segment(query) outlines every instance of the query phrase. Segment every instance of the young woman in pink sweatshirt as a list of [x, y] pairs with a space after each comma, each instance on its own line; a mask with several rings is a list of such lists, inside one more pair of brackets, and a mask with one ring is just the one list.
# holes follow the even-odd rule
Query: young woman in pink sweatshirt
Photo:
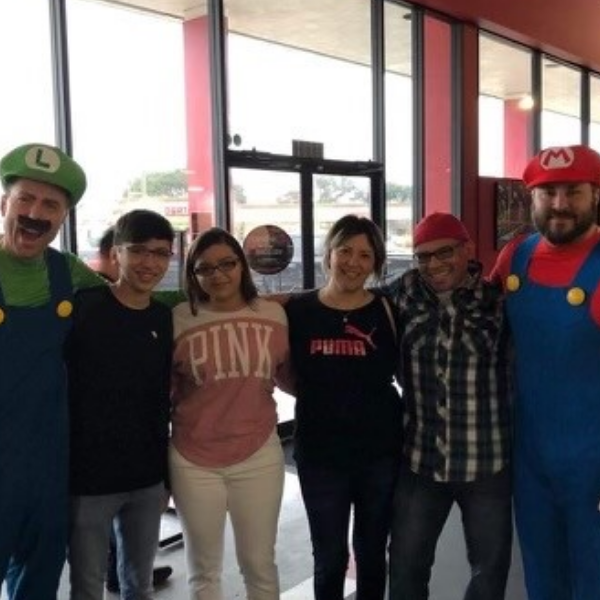
[[273, 391], [277, 375], [285, 372], [288, 359], [288, 333], [285, 312], [279, 304], [258, 298], [242, 248], [230, 233], [214, 227], [200, 235], [191, 246], [186, 261], [186, 290], [189, 300], [174, 308], [174, 336], [172, 442], [170, 452], [170, 474], [173, 494], [184, 532], [190, 596], [197, 600], [222, 600], [221, 583], [225, 521], [228, 512], [234, 531], [237, 557], [245, 582], [248, 600], [275, 600], [279, 598], [279, 582], [275, 556], [275, 546], [284, 478], [284, 460], [277, 429], [277, 417]]

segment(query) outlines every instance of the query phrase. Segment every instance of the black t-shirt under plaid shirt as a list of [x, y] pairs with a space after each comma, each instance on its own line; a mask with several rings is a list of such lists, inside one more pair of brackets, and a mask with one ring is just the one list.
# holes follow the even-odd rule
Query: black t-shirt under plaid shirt
[[510, 402], [508, 333], [505, 324], [501, 289], [483, 280], [480, 265], [472, 263], [466, 285], [444, 296], [435, 293], [423, 282], [416, 269], [406, 273], [387, 289], [400, 311], [399, 336], [401, 351], [400, 374], [406, 413], [406, 421], [404, 453], [410, 469], [416, 473], [440, 482], [467, 482], [496, 473], [508, 464], [510, 449]]

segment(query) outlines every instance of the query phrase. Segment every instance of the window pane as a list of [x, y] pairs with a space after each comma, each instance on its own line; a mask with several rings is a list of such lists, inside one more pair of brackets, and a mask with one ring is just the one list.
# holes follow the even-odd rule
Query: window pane
[[294, 246], [292, 258], [287, 268], [277, 274], [264, 274], [253, 272], [254, 282], [262, 293], [286, 292], [302, 289], [302, 251], [300, 237], [300, 179], [298, 173], [265, 171], [246, 169], [232, 169], [230, 171], [231, 176], [230, 189], [230, 199], [232, 219], [232, 232], [241, 244], [253, 229], [267, 225], [276, 225], [287, 233], [292, 239]]
[[[54, 126], [53, 88], [51, 66], [49, 13], [47, 0], [1, 0], [0, 5], [0, 22], [6, 24], [0, 37], [0, 54], [2, 61], [3, 92], [0, 96], [0, 156], [4, 155], [14, 147], [31, 142], [55, 143]], [[0, 221], [0, 233], [4, 226]]]
[[348, 214], [354, 214], [359, 216], [370, 217], [370, 180], [365, 177], [330, 175], [317, 175], [313, 177], [314, 215], [314, 226], [315, 282], [316, 286], [322, 286], [326, 280], [326, 275], [323, 268], [323, 249], [325, 237], [332, 225], [339, 219]]
[[596, 76], [591, 76], [590, 81], [590, 128], [589, 132], [590, 146], [594, 148], [595, 150], [600, 151], [600, 77]]
[[565, 66], [544, 57], [542, 77], [543, 100], [542, 107], [542, 147], [561, 146], [581, 143], [581, 74], [580, 70]]
[[385, 2], [385, 63], [386, 151], [387, 249], [388, 253], [388, 277], [395, 277], [411, 265], [412, 249], [413, 203], [413, 94], [411, 37], [411, 11], [394, 3]]
[[55, 143], [54, 126], [53, 86], [51, 66], [49, 13], [47, 0], [1, 0], [0, 5], [0, 22], [6, 24], [0, 37], [0, 54], [3, 58], [2, 63], [3, 92], [0, 96], [0, 155], [18, 145], [33, 142]]
[[227, 49], [229, 84], [229, 131], [238, 149], [253, 149], [287, 155], [292, 154], [292, 140], [297, 139], [324, 143], [324, 158], [354, 160], [372, 159], [372, 113], [370, 55], [370, 3], [366, 0], [346, 0], [342, 2], [267, 0], [257, 3], [246, 0], [225, 0], [228, 32]]
[[487, 34], [481, 34], [479, 38], [479, 69], [480, 85], [479, 108], [479, 173], [484, 176], [520, 178], [531, 152], [532, 111], [533, 107], [532, 91], [531, 52]]
[[[187, 177], [184, 99], [185, 90], [183, 68], [183, 30], [181, 21], [103, 3], [77, 0], [70, 0], [67, 5], [72, 95], [72, 115], [74, 148], [88, 175], [89, 187], [77, 210], [78, 238], [79, 251], [85, 259], [95, 254], [95, 246], [102, 231], [123, 213], [136, 208], [152, 209], [166, 216], [178, 231], [186, 231], [188, 227], [188, 182]], [[163, 286], [177, 285], [177, 261], [173, 260], [171, 270]]]

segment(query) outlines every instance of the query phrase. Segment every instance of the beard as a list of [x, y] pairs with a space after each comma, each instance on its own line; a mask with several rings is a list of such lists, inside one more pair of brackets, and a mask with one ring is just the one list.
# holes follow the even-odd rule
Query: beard
[[[576, 214], [569, 210], [559, 210], [549, 209], [533, 211], [532, 216], [533, 223], [538, 232], [546, 238], [551, 243], [555, 245], [561, 245], [571, 243], [589, 231], [597, 222], [597, 203], [594, 202], [590, 210], [584, 213]], [[553, 218], [571, 219], [572, 224], [569, 228], [569, 225], [557, 227], [552, 221]]]

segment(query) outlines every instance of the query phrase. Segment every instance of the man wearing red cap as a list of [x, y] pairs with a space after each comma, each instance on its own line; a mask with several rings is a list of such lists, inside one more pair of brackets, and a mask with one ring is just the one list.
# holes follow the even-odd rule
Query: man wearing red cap
[[508, 317], [515, 344], [516, 389], [515, 412], [515, 513], [530, 600], [590, 600], [600, 597], [600, 295], [600, 232], [596, 223], [600, 190], [600, 155], [584, 145], [542, 150], [526, 167], [523, 178], [532, 195], [532, 217], [537, 233], [510, 243], [500, 255], [492, 277], [504, 284]]
[[446, 213], [434, 213], [422, 220], [414, 230], [415, 257], [418, 267], [405, 273], [389, 290], [399, 310], [400, 377], [406, 413], [404, 459], [394, 501], [394, 519], [390, 552], [390, 600], [426, 600], [437, 542], [454, 502], [460, 506], [472, 577], [464, 596], [470, 600], [503, 600], [511, 557], [512, 533], [511, 480], [509, 471], [510, 435], [508, 336], [505, 326], [501, 287], [489, 283], [482, 278], [482, 266], [473, 260], [474, 246], [464, 225], [455, 217]]

